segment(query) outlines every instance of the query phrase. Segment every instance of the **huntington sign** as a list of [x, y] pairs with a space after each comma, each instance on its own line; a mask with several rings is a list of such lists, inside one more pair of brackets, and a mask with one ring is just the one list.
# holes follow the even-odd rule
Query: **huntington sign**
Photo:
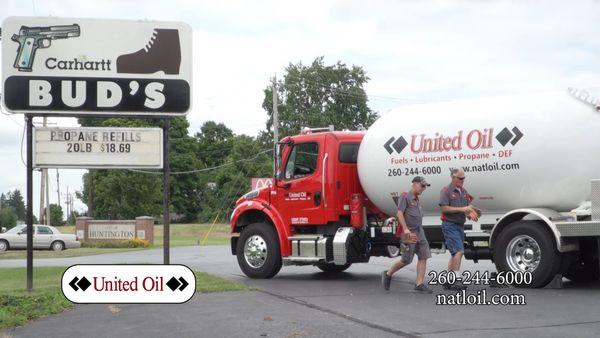
[[109, 241], [109, 242], [122, 240], [139, 239], [146, 240], [152, 244], [154, 241], [154, 218], [145, 216], [141, 216], [133, 220], [95, 220], [88, 217], [78, 217], [76, 220], [76, 234], [80, 241], [86, 242], [91, 241], [96, 242]]
[[6, 110], [15, 113], [40, 113], [56, 115], [78, 115], [101, 114], [165, 116], [166, 115], [184, 115], [191, 107], [192, 61], [191, 29], [187, 24], [163, 22], [56, 18], [48, 17], [9, 17], [2, 24], [2, 78], [3, 100]]
[[132, 239], [136, 237], [135, 228], [135, 224], [128, 223], [124, 224], [114, 223], [93, 223], [89, 225], [88, 238], [92, 240], [96, 239], [105, 240], [121, 240]]

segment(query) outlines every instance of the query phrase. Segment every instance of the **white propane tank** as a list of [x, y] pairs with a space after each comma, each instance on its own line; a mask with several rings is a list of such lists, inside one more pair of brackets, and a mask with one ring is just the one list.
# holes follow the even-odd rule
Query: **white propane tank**
[[600, 113], [596, 108], [600, 101], [580, 91], [562, 91], [515, 96], [486, 98], [407, 106], [391, 111], [373, 124], [364, 137], [358, 153], [358, 173], [364, 191], [376, 206], [389, 215], [396, 214], [395, 198], [401, 192], [409, 190], [413, 176], [424, 176], [431, 185], [420, 198], [426, 214], [440, 214], [438, 203], [441, 188], [450, 184], [450, 168], [464, 168], [466, 174], [465, 187], [474, 198], [473, 204], [490, 213], [502, 213], [523, 207], [545, 207], [560, 211], [570, 211], [590, 198], [590, 179], [600, 178]]

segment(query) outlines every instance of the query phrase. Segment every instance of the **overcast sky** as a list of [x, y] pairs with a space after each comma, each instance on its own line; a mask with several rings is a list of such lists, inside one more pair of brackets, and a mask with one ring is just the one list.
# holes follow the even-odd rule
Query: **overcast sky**
[[[194, 30], [194, 69], [193, 108], [188, 117], [193, 135], [206, 120], [223, 122], [237, 133], [256, 135], [264, 126], [267, 116], [261, 107], [263, 91], [273, 73], [281, 74], [289, 62], [309, 63], [322, 54], [328, 64], [338, 61], [363, 66], [371, 79], [366, 88], [371, 108], [382, 113], [401, 105], [431, 101], [509, 94], [579, 87], [600, 95], [600, 1], [285, 1], [117, 1], [1, 0], [0, 19], [10, 16], [47, 16], [116, 19], [140, 19], [187, 22]], [[18, 188], [25, 192], [26, 173], [20, 157], [23, 116], [0, 114], [0, 191]], [[60, 170], [62, 192], [81, 189], [81, 170]], [[51, 169], [51, 202], [56, 203], [56, 171]], [[39, 174], [35, 173], [34, 213], [38, 213]], [[73, 119], [50, 119], [61, 126], [77, 124]], [[82, 211], [86, 207], [79, 201], [75, 206]]]

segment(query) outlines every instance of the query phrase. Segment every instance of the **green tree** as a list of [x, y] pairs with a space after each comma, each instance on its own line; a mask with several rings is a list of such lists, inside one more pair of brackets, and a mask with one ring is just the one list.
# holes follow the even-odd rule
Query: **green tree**
[[162, 188], [160, 176], [156, 175], [134, 172], [126, 170], [95, 170], [92, 172], [94, 183], [94, 217], [104, 219], [132, 219], [141, 215], [154, 216], [159, 215], [162, 210]]
[[[89, 217], [114, 219], [125, 218], [130, 219], [141, 215], [156, 216], [162, 214], [162, 177], [158, 171], [152, 174], [136, 172], [127, 170], [90, 170], [83, 178], [83, 190], [77, 193], [77, 197], [83, 201], [94, 212], [88, 213]], [[189, 123], [185, 117], [171, 118], [171, 126], [169, 131], [170, 167], [172, 172], [195, 170], [201, 163], [197, 157], [197, 142], [195, 138], [188, 135]], [[190, 221], [196, 218], [199, 201], [197, 185], [197, 175], [192, 173], [184, 175], [171, 175], [170, 180], [171, 202], [172, 211], [183, 216], [183, 220]], [[155, 119], [136, 119], [114, 118], [109, 119], [83, 118], [78, 121], [84, 126], [121, 127], [162, 127], [162, 121]]]
[[200, 192], [198, 187], [199, 181], [199, 173], [190, 172], [199, 168], [202, 164], [201, 160], [197, 157], [198, 147], [197, 139], [188, 135], [189, 122], [184, 118], [176, 118], [171, 121], [169, 150], [170, 166], [172, 172], [189, 172], [184, 174], [174, 175], [170, 175], [170, 183], [171, 203], [172, 211], [181, 216], [180, 221], [187, 222], [195, 221], [200, 207]]
[[50, 225], [53, 226], [60, 226], [64, 225], [63, 211], [62, 207], [56, 204], [51, 204], [49, 205], [50, 211]]
[[15, 191], [10, 191], [7, 195], [7, 205], [13, 208], [19, 220], [24, 221], [26, 216], [26, 209], [22, 194], [18, 189], [13, 190]]
[[82, 216], [83, 215], [77, 212], [78, 211], [74, 211], [69, 215], [68, 216], [66, 222], [67, 225], [71, 225], [72, 226], [76, 224], [76, 218], [80, 216]]
[[1, 193], [0, 196], [0, 209], [8, 205], [7, 202], [7, 198], [5, 194], [3, 193]]
[[[363, 87], [369, 79], [362, 67], [356, 66], [349, 67], [340, 61], [332, 65], [325, 65], [322, 57], [317, 57], [309, 67], [300, 62], [296, 64], [290, 63], [286, 69], [283, 79], [278, 81], [277, 87], [278, 91], [279, 133], [281, 137], [296, 134], [304, 127], [325, 127], [332, 124], [338, 130], [366, 130], [379, 116], [367, 106], [367, 96]], [[263, 107], [267, 112], [269, 118], [266, 125], [268, 134], [272, 136], [272, 108], [273, 104], [272, 93], [272, 86], [268, 86], [264, 91]]]
[[12, 227], [16, 226], [17, 222], [17, 215], [15, 211], [12, 207], [5, 206], [0, 209], [0, 227], [5, 227], [8, 229], [12, 228]]
[[272, 175], [273, 165], [271, 152], [263, 152], [271, 148], [264, 149], [262, 145], [256, 138], [244, 135], [233, 136], [231, 140], [232, 147], [230, 153], [222, 162], [221, 167], [216, 170], [208, 172], [203, 175], [203, 181], [204, 185], [203, 194], [202, 212], [199, 216], [200, 220], [204, 222], [213, 222], [215, 219], [220, 222], [227, 222], [236, 200], [243, 194], [250, 190], [250, 181], [252, 177], [268, 177]]
[[201, 126], [201, 130], [195, 136], [198, 142], [198, 148], [197, 157], [207, 167], [215, 166], [221, 164], [226, 157], [231, 153], [233, 146], [233, 141], [234, 135], [233, 131], [223, 124], [212, 121], [207, 121]]

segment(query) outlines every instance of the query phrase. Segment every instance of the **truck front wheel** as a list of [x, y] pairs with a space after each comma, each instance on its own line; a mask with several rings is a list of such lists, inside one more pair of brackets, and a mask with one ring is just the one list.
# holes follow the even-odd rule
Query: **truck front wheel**
[[548, 284], [559, 271], [561, 267], [562, 257], [557, 249], [554, 237], [542, 222], [534, 221], [519, 221], [509, 225], [500, 233], [494, 246], [494, 261], [499, 272], [516, 272], [531, 273], [531, 283], [527, 284], [515, 285], [522, 287], [542, 287]]
[[276, 275], [281, 268], [282, 264], [279, 241], [275, 230], [271, 225], [264, 223], [254, 223], [245, 227], [242, 231], [238, 240], [236, 250], [238, 263], [243, 272], [250, 278], [263, 279], [267, 279]]

